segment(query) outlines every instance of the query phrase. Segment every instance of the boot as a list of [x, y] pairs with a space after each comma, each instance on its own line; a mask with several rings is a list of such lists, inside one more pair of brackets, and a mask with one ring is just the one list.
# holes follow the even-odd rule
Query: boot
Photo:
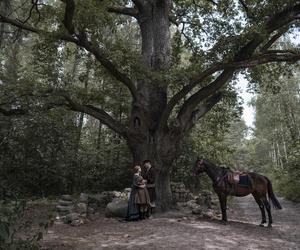
[[142, 220], [143, 218], [143, 214], [140, 210], [139, 215], [139, 220]]
[[150, 209], [148, 209], [146, 213], [146, 219], [149, 219], [151, 214], [150, 213]]

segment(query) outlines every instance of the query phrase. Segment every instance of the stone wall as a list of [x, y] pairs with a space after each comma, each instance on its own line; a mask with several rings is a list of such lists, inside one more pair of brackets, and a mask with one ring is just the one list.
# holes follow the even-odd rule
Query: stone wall
[[185, 187], [184, 183], [181, 183], [171, 182], [171, 188], [173, 199], [176, 202], [186, 202], [193, 199], [194, 198], [192, 193]]
[[[126, 188], [122, 192], [114, 191], [107, 191], [97, 194], [88, 194], [82, 193], [79, 197], [75, 198], [70, 195], [62, 195], [59, 200], [56, 207], [57, 209], [57, 220], [64, 222], [73, 226], [78, 226], [89, 221], [89, 218], [98, 211], [105, 209], [105, 217], [125, 217], [127, 213], [127, 205], [131, 190], [130, 188]], [[179, 207], [188, 208], [194, 214], [207, 217], [215, 217], [217, 209], [215, 205], [217, 204], [213, 197], [212, 193], [209, 191], [202, 191], [196, 196], [191, 193], [185, 186], [183, 183], [177, 183], [171, 182], [171, 189], [173, 198]]]
[[106, 208], [108, 204], [112, 203], [114, 201], [118, 200], [122, 200], [127, 202], [131, 189], [126, 189], [122, 192], [114, 191], [105, 191], [101, 193], [97, 194], [87, 194], [83, 193], [77, 198], [72, 197], [74, 196], [68, 195], [62, 195], [59, 200], [56, 207], [57, 211], [56, 219], [65, 223], [73, 226], [77, 226], [87, 222], [90, 215], [94, 214], [101, 209]]

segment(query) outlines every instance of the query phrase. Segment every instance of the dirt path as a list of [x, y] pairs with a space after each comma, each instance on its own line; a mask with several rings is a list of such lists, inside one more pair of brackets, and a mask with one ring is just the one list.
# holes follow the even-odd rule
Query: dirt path
[[144, 221], [125, 223], [120, 222], [115, 219], [107, 219], [101, 216], [94, 221], [79, 227], [72, 227], [62, 224], [54, 225], [45, 237], [43, 244], [46, 249], [76, 249], [80, 250], [113, 249], [167, 249], [178, 249], [182, 250], [201, 249], [236, 249], [240, 250], [253, 249], [268, 249], [273, 250], [300, 249], [300, 205], [294, 205], [293, 203], [280, 199], [284, 208], [283, 210], [273, 211], [274, 223], [273, 228], [262, 228], [258, 226], [260, 219], [260, 212], [252, 197], [234, 199], [228, 214], [229, 218], [229, 224], [225, 226], [214, 220], [209, 220], [199, 219], [195, 216], [181, 212], [174, 212], [166, 214], [162, 217]]

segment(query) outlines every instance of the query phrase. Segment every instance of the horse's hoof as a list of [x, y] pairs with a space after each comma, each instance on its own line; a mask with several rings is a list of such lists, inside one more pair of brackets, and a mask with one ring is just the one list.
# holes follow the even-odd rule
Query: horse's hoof
[[272, 228], [272, 224], [268, 224], [268, 228]]
[[262, 223], [258, 225], [261, 227], [264, 227], [264, 224]]

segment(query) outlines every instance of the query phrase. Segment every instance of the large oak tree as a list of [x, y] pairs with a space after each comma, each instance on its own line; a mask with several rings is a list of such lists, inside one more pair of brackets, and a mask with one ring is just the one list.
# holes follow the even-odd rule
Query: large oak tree
[[[276, 47], [276, 42], [283, 36], [298, 29], [300, 14], [300, 1], [282, 0], [255, 1], [251, 0], [138, 0], [126, 1], [86, 0], [38, 1], [29, 1], [31, 5], [26, 16], [18, 17], [13, 13], [1, 11], [0, 22], [24, 31], [55, 40], [74, 44], [84, 49], [93, 56], [115, 81], [127, 87], [131, 95], [132, 103], [130, 116], [127, 122], [121, 123], [108, 112], [102, 109], [95, 103], [89, 103], [73, 98], [69, 90], [61, 89], [49, 90], [45, 95], [54, 94], [64, 100], [58, 104], [94, 117], [120, 135], [127, 141], [135, 163], [139, 163], [145, 159], [151, 159], [158, 171], [156, 185], [158, 205], [161, 209], [168, 208], [172, 202], [170, 187], [170, 173], [174, 159], [180, 154], [179, 147], [184, 135], [192, 129], [196, 122], [214, 107], [222, 98], [222, 89], [241, 70], [268, 63], [297, 62], [300, 58], [298, 49], [280, 50]], [[116, 61], [112, 55], [119, 47], [109, 47], [105, 42], [103, 28], [98, 30], [96, 25], [103, 26], [97, 17], [97, 11], [101, 12], [101, 18], [105, 17], [110, 20], [117, 20], [112, 24], [123, 28], [124, 24], [118, 15], [125, 16], [134, 22], [139, 29], [140, 56], [134, 63], [130, 62], [126, 65], [122, 65]], [[26, 114], [26, 110], [19, 108], [8, 109], [0, 106], [0, 112], [5, 115]], [[175, 33], [184, 43], [178, 51], [172, 51], [172, 37]], [[49, 15], [43, 20], [43, 8], [52, 8], [52, 13], [63, 11], [63, 15]], [[182, 63], [178, 58], [181, 53], [192, 55], [189, 62]], [[176, 85], [178, 92], [170, 91], [170, 86]], [[56, 24], [48, 26], [39, 19]], [[124, 57], [129, 55], [123, 50]]]

